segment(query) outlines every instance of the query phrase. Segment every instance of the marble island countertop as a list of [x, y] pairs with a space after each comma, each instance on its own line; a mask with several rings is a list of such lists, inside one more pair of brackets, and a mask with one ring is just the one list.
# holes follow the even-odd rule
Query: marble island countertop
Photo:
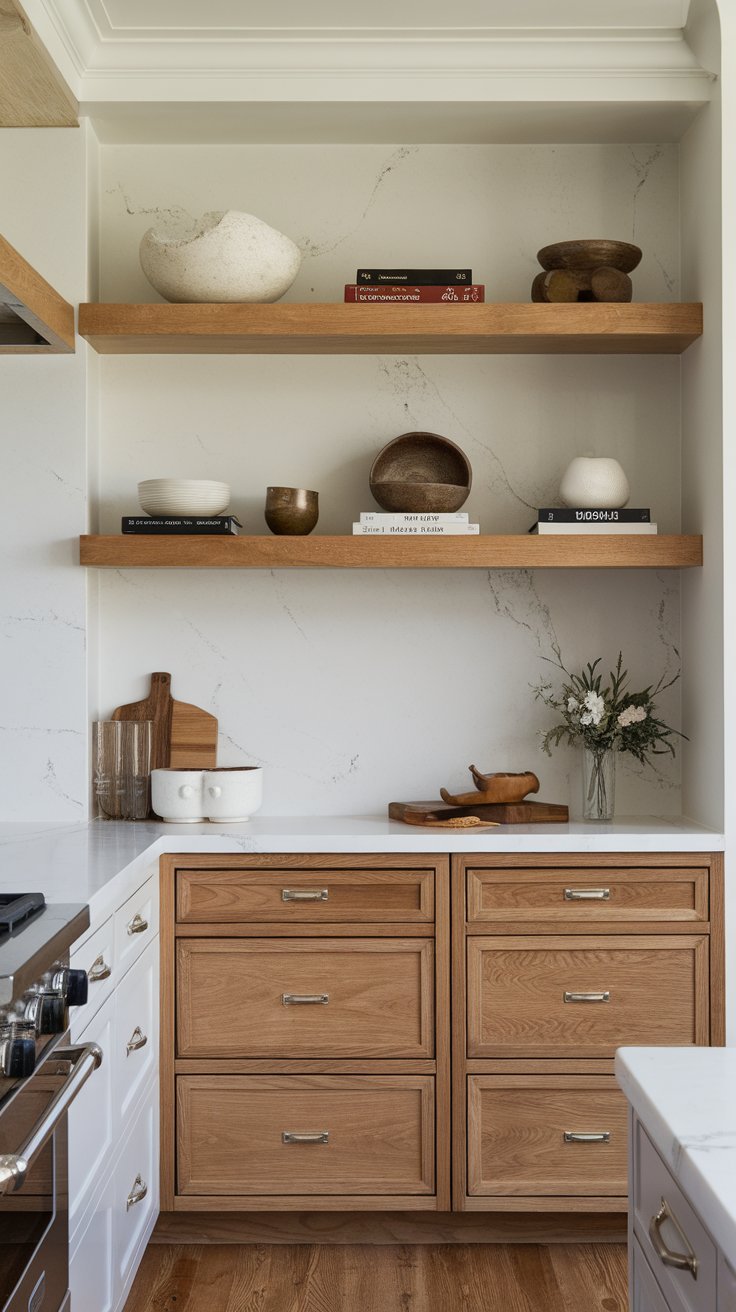
[[625, 1047], [617, 1051], [615, 1068], [618, 1081], [660, 1154], [729, 1261], [736, 1264], [736, 1048], [693, 1048]]
[[43, 891], [49, 900], [89, 901], [98, 914], [117, 892], [116, 883], [124, 873], [126, 881], [140, 872], [142, 882], [156, 867], [159, 855], [166, 852], [323, 853], [546, 853], [677, 852], [722, 850], [724, 835], [679, 818], [636, 817], [603, 824], [573, 822], [562, 825], [503, 826], [474, 833], [438, 828], [418, 828], [375, 815], [359, 816], [257, 817], [245, 824], [177, 824], [92, 821], [88, 823], [0, 824], [0, 890]]

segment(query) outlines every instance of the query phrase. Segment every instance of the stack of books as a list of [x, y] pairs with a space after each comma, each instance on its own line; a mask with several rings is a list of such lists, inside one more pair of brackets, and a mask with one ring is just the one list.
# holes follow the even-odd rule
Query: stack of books
[[469, 522], [468, 514], [464, 512], [445, 513], [425, 512], [421, 513], [407, 512], [386, 513], [376, 512], [365, 512], [360, 514], [360, 521], [353, 523], [353, 535], [448, 535], [463, 536], [479, 534], [479, 524]]
[[657, 523], [651, 522], [650, 508], [601, 509], [567, 508], [542, 508], [537, 511], [538, 521], [529, 529], [529, 533], [548, 534], [657, 534]]
[[159, 535], [237, 535], [241, 525], [235, 516], [199, 517], [127, 516], [122, 518], [122, 534]]
[[345, 284], [344, 302], [373, 303], [426, 303], [463, 304], [484, 302], [485, 286], [473, 283], [472, 269], [358, 269], [355, 284]]

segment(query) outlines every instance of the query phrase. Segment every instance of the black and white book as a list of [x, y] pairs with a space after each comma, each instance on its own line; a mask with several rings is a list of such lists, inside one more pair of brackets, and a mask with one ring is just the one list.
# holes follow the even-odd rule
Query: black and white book
[[470, 515], [466, 512], [360, 512], [360, 524], [375, 524], [379, 525], [404, 524], [468, 524]]
[[480, 529], [479, 524], [474, 523], [438, 524], [401, 524], [385, 525], [363, 524], [355, 522], [352, 530], [354, 535], [378, 536], [382, 535], [405, 536], [409, 535], [432, 536], [460, 536], [479, 535]]
[[157, 535], [237, 535], [241, 525], [235, 516], [201, 517], [127, 516], [122, 518], [122, 534]]
[[473, 284], [472, 270], [455, 268], [445, 269], [417, 269], [403, 268], [397, 269], [375, 268], [358, 268], [356, 276], [356, 284], [377, 285], [386, 284], [391, 285], [442, 286]]
[[539, 522], [562, 523], [645, 523], [651, 520], [650, 508], [623, 508], [615, 509], [560, 507], [540, 508], [537, 512]]
[[649, 535], [658, 533], [657, 524], [653, 522], [615, 523], [608, 522], [588, 523], [560, 523], [540, 522], [530, 527], [529, 532], [544, 535]]

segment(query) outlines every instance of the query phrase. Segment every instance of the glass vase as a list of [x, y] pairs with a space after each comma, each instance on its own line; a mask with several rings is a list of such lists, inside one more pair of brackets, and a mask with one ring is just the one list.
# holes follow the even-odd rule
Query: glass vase
[[98, 814], [107, 819], [144, 820], [150, 813], [150, 780], [152, 737], [152, 721], [99, 721], [93, 723], [93, 788]]
[[583, 751], [583, 818], [587, 821], [609, 821], [613, 819], [615, 800], [615, 752], [610, 749], [598, 749], [585, 747]]

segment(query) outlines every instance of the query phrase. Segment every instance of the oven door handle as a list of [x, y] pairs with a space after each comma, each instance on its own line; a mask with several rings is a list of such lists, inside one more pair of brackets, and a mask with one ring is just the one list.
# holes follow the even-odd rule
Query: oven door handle
[[95, 1044], [86, 1044], [55, 1049], [51, 1060], [72, 1062], [71, 1072], [53, 1099], [44, 1115], [33, 1128], [26, 1142], [18, 1154], [0, 1154], [0, 1195], [11, 1193], [22, 1187], [33, 1160], [56, 1129], [89, 1076], [101, 1065], [103, 1057], [101, 1049]]

